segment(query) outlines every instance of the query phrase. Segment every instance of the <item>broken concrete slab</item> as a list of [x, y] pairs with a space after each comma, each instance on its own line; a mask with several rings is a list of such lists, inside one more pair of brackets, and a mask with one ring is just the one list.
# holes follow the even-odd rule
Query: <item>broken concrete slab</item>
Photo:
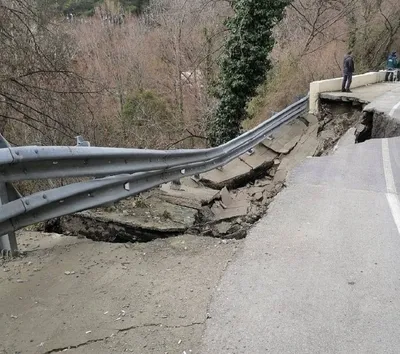
[[235, 184], [235, 182], [248, 175], [252, 173], [252, 168], [248, 165], [239, 159], [235, 159], [227, 164], [222, 168], [213, 170], [201, 175], [200, 181], [207, 186], [213, 189], [221, 189], [226, 186], [230, 187]]
[[299, 118], [299, 119], [304, 121], [308, 128], [311, 125], [319, 123], [318, 122], [318, 117], [312, 114], [307, 114], [306, 116], [302, 117]]
[[102, 213], [102, 211], [97, 211], [97, 216], [118, 221], [135, 227], [166, 232], [177, 232], [182, 231], [192, 226], [197, 212], [193, 209], [172, 204], [164, 201], [156, 197], [151, 197], [143, 201], [145, 205], [141, 206], [136, 205], [133, 209], [129, 208], [129, 203], [120, 203], [118, 206], [119, 212], [111, 213]]
[[297, 119], [292, 122], [281, 127], [269, 137], [271, 138], [263, 141], [262, 144], [276, 153], [281, 154], [288, 154], [296, 145], [307, 128], [307, 126], [301, 119]]
[[214, 199], [216, 195], [219, 191], [214, 189], [208, 188], [200, 184], [193, 181], [193, 185], [187, 185], [183, 180], [180, 187], [180, 190], [171, 189], [171, 183], [163, 184], [160, 188], [162, 195], [189, 199], [198, 203], [202, 205], [210, 203]]
[[244, 162], [248, 165], [253, 169], [257, 169], [264, 165], [269, 164], [273, 165], [272, 164], [275, 159], [278, 155], [277, 153], [272, 151], [261, 144], [260, 144], [253, 149], [253, 153], [251, 155], [247, 154], [242, 155], [238, 158]]
[[287, 173], [295, 167], [306, 158], [309, 156], [313, 156], [317, 150], [319, 143], [318, 137], [318, 133], [319, 125], [317, 119], [308, 118], [307, 120], [312, 121], [314, 120], [315, 124], [310, 124], [305, 132], [289, 155], [283, 157], [274, 177], [274, 183], [283, 182], [287, 178]]
[[213, 211], [214, 215], [214, 221], [230, 220], [239, 217], [246, 216], [248, 212], [249, 208], [251, 204], [252, 203], [248, 202], [244, 205], [234, 206], [228, 208], [224, 208], [218, 203], [214, 204], [214, 206], [210, 209]]
[[179, 206], [200, 210], [202, 209], [203, 205], [200, 201], [196, 200], [195, 198], [191, 199], [186, 196], [174, 196], [160, 193], [159, 196], [163, 201]]
[[214, 204], [211, 209], [214, 215], [213, 221], [227, 220], [243, 216], [246, 216], [251, 205], [250, 197], [247, 193], [243, 193], [237, 194], [229, 193], [225, 187], [221, 192], [221, 201]]
[[255, 201], [262, 201], [263, 199], [263, 192], [259, 192], [255, 193], [252, 197], [252, 200]]
[[231, 195], [226, 187], [225, 187], [220, 191], [220, 195], [221, 201], [225, 206], [228, 206], [232, 204], [233, 200], [233, 199]]
[[259, 146], [254, 149], [254, 153], [251, 155], [244, 154], [239, 158], [232, 161], [220, 169], [216, 169], [201, 175], [200, 182], [212, 189], [218, 189], [220, 190], [225, 187], [232, 189], [240, 187], [253, 180], [257, 180], [257, 177], [265, 176], [268, 169], [274, 165], [274, 160], [277, 155], [264, 147]]
[[170, 234], [176, 234], [183, 233], [188, 229], [194, 225], [198, 211], [192, 208], [172, 204], [155, 197], [151, 197], [140, 203], [135, 202], [131, 200], [125, 200], [118, 204], [115, 210], [110, 210], [98, 209], [81, 212], [73, 215], [64, 217], [60, 219], [62, 230], [68, 230], [71, 234], [82, 235], [93, 240], [100, 241], [113, 242], [118, 241], [146, 241], [162, 237], [166, 237]]

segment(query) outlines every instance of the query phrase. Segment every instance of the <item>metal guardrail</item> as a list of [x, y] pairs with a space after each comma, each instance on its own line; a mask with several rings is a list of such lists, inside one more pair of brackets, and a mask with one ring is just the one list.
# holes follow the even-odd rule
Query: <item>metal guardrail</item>
[[[206, 172], [224, 165], [245, 153], [262, 141], [276, 129], [301, 115], [308, 109], [308, 96], [286, 108], [255, 128], [216, 148], [168, 151], [114, 148], [88, 147], [63, 147], [59, 146], [47, 147], [30, 146], [18, 147], [9, 147], [4, 140], [2, 147], [0, 141], [0, 235], [5, 235], [0, 238], [0, 250], [16, 251], [15, 231], [29, 225], [57, 217], [96, 207], [126, 198], [157, 186], [180, 178]], [[11, 183], [17, 181], [56, 178], [63, 177], [101, 177], [95, 179], [48, 190], [23, 197], [17, 194]]]

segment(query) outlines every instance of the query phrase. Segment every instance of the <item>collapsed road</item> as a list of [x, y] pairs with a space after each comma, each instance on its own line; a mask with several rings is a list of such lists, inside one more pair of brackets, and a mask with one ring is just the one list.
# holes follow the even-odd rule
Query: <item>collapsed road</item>
[[[398, 255], [393, 243], [398, 236], [387, 206], [382, 200], [383, 182], [378, 139], [355, 145], [354, 131], [358, 129], [368, 102], [360, 102], [354, 105], [326, 103], [326, 110], [320, 117], [308, 116], [287, 127], [267, 141], [263, 151], [271, 157], [262, 175], [245, 172], [246, 178], [232, 178], [237, 168], [216, 171], [197, 180], [183, 180], [180, 191], [168, 185], [120, 204], [59, 220], [51, 226], [71, 235], [87, 236], [99, 241], [125, 242], [117, 243], [96, 242], [86, 238], [24, 231], [20, 235], [22, 249], [28, 251], [24, 257], [2, 263], [0, 271], [0, 322], [0, 353], [123, 353], [196, 353], [303, 352], [344, 352], [388, 352], [398, 344], [392, 335], [396, 328], [396, 281], [390, 267], [396, 268]], [[267, 214], [251, 230], [245, 240], [238, 240], [262, 214], [268, 206]], [[299, 166], [287, 181], [286, 174], [306, 159], [306, 164]], [[293, 138], [282, 138], [291, 130], [301, 131]], [[386, 236], [383, 242], [378, 236], [382, 230]], [[248, 161], [244, 166], [258, 166]], [[148, 243], [127, 242], [155, 240]], [[287, 188], [273, 198], [287, 184]]]
[[[399, 328], [400, 286], [399, 272], [400, 268], [400, 202], [398, 192], [400, 186], [399, 137], [388, 138], [384, 135], [397, 136], [400, 120], [400, 92], [396, 87], [366, 106], [360, 113], [369, 117], [370, 140], [355, 145], [346, 134], [333, 155], [309, 159], [290, 173], [285, 190], [276, 197], [267, 214], [251, 231], [241, 252], [225, 272], [210, 308], [210, 316], [199, 353], [398, 353], [400, 346]], [[344, 109], [341, 101], [339, 109]]]
[[265, 213], [270, 203], [283, 187], [287, 173], [295, 164], [308, 156], [319, 156], [329, 152], [344, 133], [362, 119], [359, 110], [350, 109], [340, 114], [325, 114], [319, 121], [314, 115], [306, 115], [284, 126], [255, 148], [253, 153], [234, 160], [221, 169], [217, 169], [201, 175], [199, 179], [183, 178], [180, 186], [170, 183], [131, 199], [125, 200], [108, 207], [78, 213], [47, 222], [44, 226], [44, 231], [70, 235], [80, 235], [97, 241], [120, 242], [150, 241], [159, 238], [180, 235], [187, 233], [229, 239], [241, 239], [245, 237], [248, 229]]

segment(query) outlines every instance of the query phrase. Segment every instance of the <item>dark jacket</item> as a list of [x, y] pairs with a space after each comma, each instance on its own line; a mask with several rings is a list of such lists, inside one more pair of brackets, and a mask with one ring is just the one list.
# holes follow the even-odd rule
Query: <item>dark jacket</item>
[[392, 69], [397, 68], [398, 63], [397, 61], [397, 57], [396, 53], [392, 53], [388, 58], [387, 63], [387, 67], [388, 69]]
[[354, 65], [354, 61], [351, 55], [346, 55], [344, 58], [343, 69], [343, 73], [346, 74], [354, 73], [355, 69]]

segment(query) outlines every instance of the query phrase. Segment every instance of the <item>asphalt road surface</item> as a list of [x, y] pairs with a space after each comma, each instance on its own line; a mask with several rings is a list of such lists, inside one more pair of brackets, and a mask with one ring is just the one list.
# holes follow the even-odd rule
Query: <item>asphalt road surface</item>
[[332, 156], [308, 159], [289, 176], [288, 186], [274, 201], [268, 213], [250, 233], [241, 252], [225, 273], [210, 309], [211, 318], [207, 322], [201, 353], [237, 354], [244, 353], [400, 353], [400, 205], [397, 192], [400, 188], [400, 138], [371, 140], [365, 143], [341, 148]]

